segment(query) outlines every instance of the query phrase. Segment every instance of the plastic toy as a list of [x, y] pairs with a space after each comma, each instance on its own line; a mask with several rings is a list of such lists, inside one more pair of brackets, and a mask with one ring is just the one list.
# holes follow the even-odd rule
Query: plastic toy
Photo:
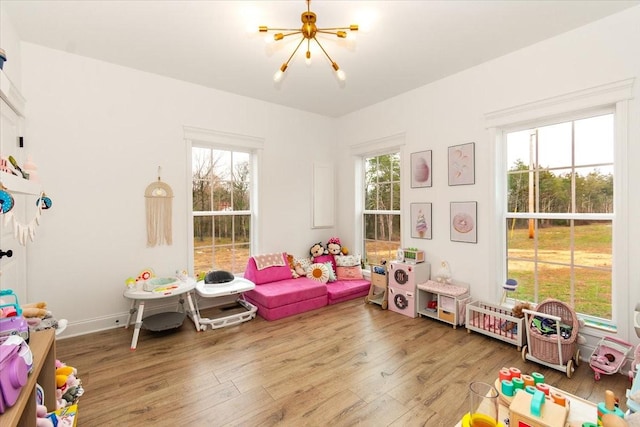
[[[17, 335], [24, 339], [27, 343], [29, 340], [29, 327], [18, 302], [17, 295], [10, 289], [0, 290], [0, 301], [4, 298], [11, 298], [15, 301], [12, 303], [0, 302], [0, 330], [0, 338], [13, 335]], [[5, 317], [5, 312], [9, 316]]]
[[622, 340], [612, 337], [603, 337], [599, 342], [590, 358], [590, 366], [594, 372], [594, 377], [596, 381], [600, 379], [600, 374], [610, 375], [619, 372], [625, 362], [626, 357], [633, 348], [632, 344]]

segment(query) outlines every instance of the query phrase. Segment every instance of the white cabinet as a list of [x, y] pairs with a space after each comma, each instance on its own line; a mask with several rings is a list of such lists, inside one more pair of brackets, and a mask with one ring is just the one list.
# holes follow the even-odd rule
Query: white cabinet
[[424, 283], [418, 284], [417, 289], [417, 313], [422, 317], [426, 317], [436, 319], [453, 325], [454, 330], [459, 325], [464, 324], [465, 317], [466, 303], [470, 301], [469, 285], [459, 282], [455, 282], [451, 284], [438, 282], [429, 280]]

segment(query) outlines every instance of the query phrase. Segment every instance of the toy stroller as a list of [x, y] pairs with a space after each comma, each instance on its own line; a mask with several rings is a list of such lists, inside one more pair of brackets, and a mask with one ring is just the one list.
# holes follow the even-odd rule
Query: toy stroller
[[633, 348], [633, 345], [625, 341], [611, 337], [603, 337], [599, 342], [590, 358], [590, 366], [594, 372], [594, 377], [597, 382], [600, 378], [600, 374], [610, 375], [619, 372], [625, 362], [626, 357]]

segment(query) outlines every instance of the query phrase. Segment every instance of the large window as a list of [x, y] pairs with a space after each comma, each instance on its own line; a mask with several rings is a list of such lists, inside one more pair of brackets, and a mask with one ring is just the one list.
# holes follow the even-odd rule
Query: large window
[[251, 154], [247, 152], [218, 149], [212, 147], [194, 146], [192, 150], [193, 245], [194, 269], [196, 273], [214, 269], [239, 273], [243, 271], [250, 253], [252, 213], [250, 200], [252, 179], [251, 166]]
[[366, 263], [378, 263], [382, 260], [390, 260], [395, 258], [396, 250], [400, 247], [401, 235], [400, 188], [400, 156], [398, 152], [363, 158], [364, 180], [364, 207], [363, 211], [364, 259]]
[[583, 116], [551, 124], [547, 123], [506, 133], [506, 173], [507, 187], [505, 220], [506, 234], [506, 257], [507, 277], [516, 279], [519, 285], [513, 295], [516, 299], [538, 302], [550, 297], [562, 300], [570, 304], [581, 314], [608, 320], [612, 319], [613, 260], [612, 255], [614, 221], [614, 113], [602, 114]]

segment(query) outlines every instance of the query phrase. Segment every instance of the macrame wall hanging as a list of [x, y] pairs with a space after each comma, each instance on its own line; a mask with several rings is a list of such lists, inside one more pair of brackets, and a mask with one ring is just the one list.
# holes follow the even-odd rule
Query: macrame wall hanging
[[146, 216], [147, 236], [147, 246], [152, 247], [165, 244], [172, 245], [172, 205], [173, 191], [169, 185], [161, 181], [160, 174], [160, 167], [158, 167], [158, 179], [147, 186], [145, 193]]

